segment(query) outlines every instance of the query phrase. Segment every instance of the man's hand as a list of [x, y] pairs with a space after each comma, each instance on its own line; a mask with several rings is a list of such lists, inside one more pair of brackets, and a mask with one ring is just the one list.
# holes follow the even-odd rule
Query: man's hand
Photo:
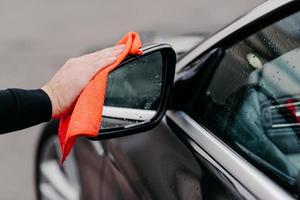
[[70, 59], [64, 64], [47, 84], [40, 89], [44, 90], [50, 98], [52, 105], [52, 116], [55, 118], [60, 117], [68, 111], [72, 105], [79, 95], [89, 82], [96, 74], [100, 70], [116, 61], [117, 56], [123, 51], [125, 45], [121, 45], [113, 47], [104, 49], [90, 54], [84, 55], [80, 57]]

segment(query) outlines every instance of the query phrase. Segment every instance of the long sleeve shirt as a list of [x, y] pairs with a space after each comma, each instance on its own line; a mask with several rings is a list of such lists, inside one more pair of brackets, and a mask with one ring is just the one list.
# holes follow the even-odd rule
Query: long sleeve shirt
[[11, 89], [7, 89], [5, 90], [0, 90], [0, 134], [18, 130], [33, 126], [43, 122], [50, 121], [52, 114], [52, 108], [51, 101], [47, 94], [43, 90], [39, 89], [35, 90]]

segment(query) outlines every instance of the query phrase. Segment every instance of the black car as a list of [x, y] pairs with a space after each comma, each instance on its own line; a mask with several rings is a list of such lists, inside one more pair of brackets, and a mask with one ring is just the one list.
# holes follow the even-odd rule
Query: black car
[[100, 133], [97, 138], [79, 138], [65, 165], [59, 165], [60, 152], [57, 134], [58, 122], [54, 121], [48, 124], [42, 133], [36, 156], [36, 190], [38, 199], [156, 199], [288, 199], [299, 198], [300, 186], [300, 0], [271, 0], [264, 3], [241, 18], [206, 40], [189, 52], [176, 63], [175, 53], [169, 45], [162, 44], [145, 47], [143, 56], [127, 58], [118, 69], [110, 74]]

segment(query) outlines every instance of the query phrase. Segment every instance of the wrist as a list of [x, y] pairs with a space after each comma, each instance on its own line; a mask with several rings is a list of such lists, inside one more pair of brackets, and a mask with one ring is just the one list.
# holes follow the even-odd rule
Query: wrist
[[58, 114], [59, 112], [58, 113], [59, 108], [59, 104], [57, 100], [56, 96], [52, 89], [46, 85], [41, 88], [41, 90], [42, 90], [47, 94], [51, 102], [52, 110], [52, 118], [57, 119], [55, 118], [59, 118]]

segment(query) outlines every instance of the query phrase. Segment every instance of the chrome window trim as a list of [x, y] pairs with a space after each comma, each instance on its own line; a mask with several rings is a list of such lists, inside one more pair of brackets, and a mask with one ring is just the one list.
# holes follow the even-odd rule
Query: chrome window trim
[[270, 0], [263, 3], [257, 7], [253, 9], [248, 13], [244, 16], [239, 19], [219, 32], [209, 38], [202, 43], [192, 51], [188, 54], [178, 61], [176, 68], [176, 73], [178, 73], [181, 69], [199, 56], [214, 45], [224, 38], [240, 29], [240, 28], [245, 26], [255, 20], [272, 11], [277, 8], [281, 7], [290, 2], [297, 1], [295, 0]]
[[[230, 174], [244, 186], [250, 193], [255, 194], [258, 199], [282, 199], [289, 200], [294, 198], [274, 182], [257, 169], [251, 164], [242, 157], [236, 153], [228, 146], [222, 142], [214, 136], [201, 126], [185, 113], [182, 111], [167, 111], [167, 116], [173, 121], [198, 145], [211, 157], [219, 163], [218, 167], [215, 162], [209, 162], [214, 166], [218, 168], [222, 167], [226, 171]], [[198, 149], [191, 145], [196, 151], [200, 149]]]
[[244, 198], [248, 200], [257, 199], [257, 197], [249, 191], [241, 184], [230, 174], [225, 170], [224, 170], [222, 166], [220, 165], [208, 154], [192, 140], [187, 141], [189, 142], [194, 150], [201, 155], [204, 159], [210, 163], [221, 173], [230, 181], [235, 188]]

